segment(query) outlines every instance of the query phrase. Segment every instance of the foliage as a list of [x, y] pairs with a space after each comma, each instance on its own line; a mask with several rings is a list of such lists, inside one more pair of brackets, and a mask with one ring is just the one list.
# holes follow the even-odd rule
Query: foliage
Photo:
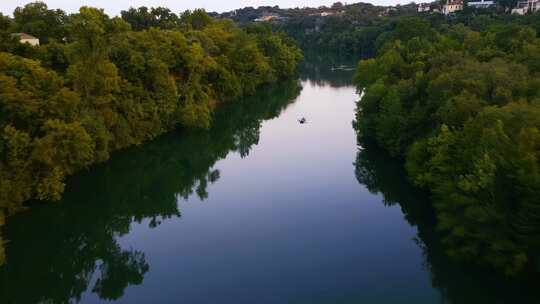
[[362, 139], [358, 142], [359, 146], [355, 164], [355, 171], [358, 181], [371, 192], [380, 195], [385, 206], [397, 206], [404, 215], [409, 224], [415, 227], [416, 235], [414, 239], [423, 252], [423, 266], [429, 270], [432, 287], [437, 289], [441, 297], [440, 301], [444, 303], [476, 304], [481, 303], [537, 303], [540, 298], [536, 280], [526, 276], [519, 278], [500, 275], [492, 271], [488, 271], [482, 266], [462, 263], [447, 255], [441, 237], [444, 231], [438, 231], [434, 228], [437, 223], [430, 197], [425, 192], [411, 184], [404, 169], [402, 160], [394, 158], [368, 139]]
[[362, 2], [349, 4], [336, 2], [329, 6], [285, 8], [275, 6], [247, 7], [215, 15], [233, 20], [244, 26], [249, 26], [258, 18], [268, 15], [272, 15], [278, 17], [268, 22], [275, 28], [283, 31], [296, 40], [303, 50], [316, 50], [320, 53], [351, 57], [361, 56], [362, 58], [373, 56], [376, 48], [377, 37], [393, 29], [395, 17], [417, 15], [417, 4], [411, 3], [403, 5], [399, 4], [391, 8]]
[[[286, 37], [269, 29], [248, 31], [239, 28], [230, 20], [216, 20], [201, 10], [186, 12], [180, 17], [163, 8], [147, 9], [143, 7], [122, 13], [122, 18], [111, 18], [98, 8], [82, 7], [77, 14], [67, 15], [60, 11], [48, 10], [44, 3], [36, 2], [17, 9], [13, 19], [0, 15], [0, 209], [10, 214], [20, 209], [23, 202], [31, 199], [58, 200], [64, 191], [66, 177], [95, 163], [107, 160], [113, 151], [149, 140], [178, 126], [209, 128], [216, 105], [253, 93], [262, 85], [292, 76], [302, 55], [297, 47]], [[29, 32], [42, 40], [42, 46], [36, 47], [22, 44], [10, 38], [9, 29], [16, 29]], [[141, 21], [146, 14], [151, 14], [149, 21]]]
[[19, 32], [24, 32], [40, 38], [45, 43], [53, 39], [61, 42], [65, 37], [66, 33], [64, 25], [67, 17], [66, 13], [61, 10], [50, 10], [44, 2], [33, 2], [21, 7], [16, 8], [13, 14], [14, 18], [13, 27], [14, 31]]
[[[388, 35], [374, 59], [364, 60], [359, 63], [356, 79], [359, 88], [365, 90], [363, 98], [359, 101], [355, 125], [361, 138], [371, 138], [394, 156], [405, 158], [408, 174], [415, 183], [431, 192], [438, 221], [437, 226], [442, 233], [447, 254], [458, 260], [486, 265], [510, 275], [521, 273], [535, 267], [540, 249], [540, 112], [540, 77], [538, 73], [540, 41], [530, 19], [518, 19], [511, 23], [502, 23], [492, 20], [478, 31], [461, 24], [441, 24], [436, 31], [424, 25], [426, 21], [410, 18]], [[483, 18], [468, 20], [472, 25]]]
[[[411, 37], [421, 36], [427, 39], [435, 37], [433, 31], [446, 32], [449, 26], [462, 24], [476, 31], [485, 31], [492, 27], [506, 28], [507, 37], [511, 37], [515, 31], [510, 25], [527, 25], [540, 32], [540, 21], [536, 14], [531, 14], [524, 16], [518, 16], [504, 13], [505, 7], [514, 7], [511, 0], [505, 2], [498, 1], [497, 9], [475, 9], [467, 8], [448, 17], [440, 13], [432, 12], [419, 14], [415, 4], [397, 5], [391, 9], [364, 3], [345, 5], [339, 9], [323, 7], [317, 8], [281, 9], [261, 7], [252, 11], [247, 8], [230, 13], [225, 13], [221, 15], [242, 22], [250, 22], [265, 12], [270, 12], [284, 17], [281, 21], [272, 23], [275, 28], [282, 30], [295, 39], [304, 50], [317, 50], [328, 54], [358, 58], [371, 58], [388, 42], [398, 40], [407, 40]], [[328, 16], [320, 16], [321, 12], [334, 13]]]
[[139, 31], [147, 29], [154, 27], [162, 29], [173, 29], [177, 27], [179, 19], [177, 15], [170, 11], [170, 9], [162, 7], [148, 8], [143, 6], [138, 8], [134, 8], [132, 7], [126, 11], [122, 11], [121, 14], [122, 19], [130, 24], [135, 31]]
[[[79, 174], [70, 179], [68, 188], [62, 198], [61, 204], [48, 204], [27, 212], [12, 216], [5, 236], [11, 240], [5, 251], [10, 260], [0, 270], [0, 297], [4, 303], [63, 303], [80, 302], [90, 296], [102, 301], [120, 300], [129, 287], [141, 284], [155, 262], [147, 258], [143, 248], [128, 248], [117, 239], [129, 234], [133, 226], [144, 225], [152, 229], [171, 219], [177, 219], [184, 216], [180, 200], [197, 197], [202, 200], [208, 197], [208, 187], [220, 179], [220, 171], [215, 168], [217, 162], [235, 151], [245, 157], [259, 140], [259, 134], [263, 121], [277, 117], [298, 95], [300, 88], [296, 80], [288, 80], [283, 83], [261, 88], [252, 96], [219, 107], [214, 114], [214, 121], [208, 130], [194, 129], [173, 131], [141, 147], [134, 147], [117, 153], [113, 159], [93, 169], [91, 174]], [[35, 287], [28, 293], [28, 285]]]

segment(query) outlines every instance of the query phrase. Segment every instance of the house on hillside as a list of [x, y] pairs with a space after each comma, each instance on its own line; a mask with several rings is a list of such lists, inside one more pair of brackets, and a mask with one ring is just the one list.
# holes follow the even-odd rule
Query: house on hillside
[[324, 17], [329, 16], [335, 15], [335, 12], [329, 11], [324, 11], [320, 13], [320, 16]]
[[419, 5], [418, 3], [418, 7], [417, 11], [420, 13], [423, 12], [427, 12], [431, 11], [431, 3], [420, 3]]
[[458, 11], [462, 11], [463, 9], [463, 0], [447, 0], [446, 4], [444, 5], [443, 6], [443, 14], [447, 15]]
[[383, 11], [378, 14], [378, 16], [389, 16], [394, 13], [398, 11], [397, 7], [392, 7], [386, 7]]
[[31, 35], [24, 33], [14, 33], [10, 35], [13, 37], [17, 37], [21, 43], [25, 43], [29, 44], [33, 46], [39, 46], [40, 44], [40, 43], [39, 39]]
[[527, 13], [530, 13], [540, 11], [540, 0], [522, 0], [524, 1], [519, 1], [517, 2], [517, 6], [513, 9], [512, 10], [512, 14], [518, 14], [523, 15]]
[[257, 22], [268, 22], [284, 20], [286, 18], [273, 14], [265, 14], [260, 17], [255, 19], [254, 21]]
[[467, 3], [467, 6], [473, 7], [479, 9], [483, 9], [491, 7], [495, 5], [495, 2], [493, 1], [487, 0], [489, 1], [481, 0], [479, 1], [472, 1]]

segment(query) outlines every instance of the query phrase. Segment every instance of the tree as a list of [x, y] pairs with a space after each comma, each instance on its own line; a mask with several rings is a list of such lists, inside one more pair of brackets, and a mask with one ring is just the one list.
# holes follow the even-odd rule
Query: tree
[[446, 253], [455, 260], [487, 266], [511, 276], [524, 273], [530, 265], [535, 265], [540, 243], [536, 235], [540, 228], [540, 187], [540, 180], [538, 131], [540, 127], [540, 113], [538, 109], [538, 74], [530, 68], [535, 65], [536, 57], [531, 52], [540, 41], [532, 28], [515, 23], [494, 25], [477, 32], [463, 25], [444, 25], [434, 34], [424, 20], [413, 19], [399, 19], [394, 31], [385, 36], [376, 58], [360, 62], [356, 78], [359, 89], [365, 89], [365, 94], [358, 104], [356, 126], [360, 138], [364, 140], [372, 139], [394, 156], [405, 158], [409, 177], [418, 185], [431, 193], [437, 219], [437, 227], [442, 236]]
[[14, 19], [14, 26], [16, 31], [28, 33], [39, 38], [40, 42], [47, 43], [52, 39], [59, 41], [63, 40], [66, 34], [64, 27], [67, 17], [64, 11], [60, 10], [49, 10], [47, 6], [44, 2], [33, 2], [21, 7], [17, 7], [13, 13]]
[[181, 14], [180, 18], [180, 22], [183, 26], [191, 29], [200, 30], [213, 22], [212, 18], [202, 9], [197, 9], [193, 11], [187, 10]]
[[[0, 210], [10, 214], [22, 209], [22, 203], [30, 199], [53, 200], [60, 199], [65, 189], [65, 179], [70, 175], [97, 162], [107, 161], [112, 151], [145, 142], [180, 125], [199, 128], [210, 128], [214, 111], [219, 104], [253, 93], [263, 84], [277, 80], [276, 74], [283, 78], [292, 76], [300, 57], [298, 48], [282, 35], [265, 28], [264, 35], [256, 35], [238, 27], [229, 20], [215, 20], [200, 9], [183, 15], [183, 23], [179, 24], [176, 15], [164, 8], [129, 10], [122, 15], [129, 23], [120, 18], [110, 18], [100, 9], [83, 7], [75, 14], [65, 17], [60, 11], [49, 11], [44, 3], [33, 3], [15, 11], [17, 26], [41, 31], [44, 24], [54, 24], [66, 39], [50, 41], [39, 47], [32, 47], [18, 42], [10, 36], [11, 20], [0, 15]], [[111, 299], [119, 295], [108, 289], [106, 281], [101, 281], [99, 289]], [[149, 14], [145, 24], [138, 23], [141, 16]], [[205, 180], [198, 191], [204, 195]], [[269, 40], [262, 45], [262, 36]], [[130, 23], [139, 30], [134, 32]]]

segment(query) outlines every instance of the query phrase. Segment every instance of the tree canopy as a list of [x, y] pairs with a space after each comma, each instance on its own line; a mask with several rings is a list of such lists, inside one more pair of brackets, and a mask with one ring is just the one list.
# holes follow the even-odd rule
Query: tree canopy
[[[438, 220], [437, 227], [443, 236], [447, 254], [458, 260], [492, 267], [512, 276], [537, 267], [537, 259], [540, 248], [540, 108], [540, 41], [535, 27], [524, 23], [533, 18], [509, 23], [493, 20], [476, 29], [462, 24], [442, 24], [437, 27], [425, 26], [426, 22], [417, 18], [406, 18], [385, 38], [375, 59], [364, 60], [359, 63], [356, 79], [359, 88], [365, 91], [359, 103], [355, 125], [361, 138], [371, 138], [394, 156], [404, 158], [409, 176], [418, 185], [430, 191]], [[478, 20], [472, 19], [469, 24], [478, 24]]]
[[[164, 8], [138, 8], [122, 12], [122, 17], [111, 18], [100, 9], [82, 6], [78, 13], [68, 15], [58, 10], [49, 10], [43, 2], [35, 2], [16, 9], [13, 18], [0, 16], [0, 210], [10, 214], [20, 209], [23, 202], [30, 199], [55, 200], [60, 198], [64, 190], [66, 177], [95, 163], [107, 160], [113, 151], [149, 140], [180, 125], [186, 127], [209, 128], [216, 105], [254, 93], [260, 85], [285, 79], [293, 75], [302, 54], [293, 42], [282, 34], [274, 32], [269, 28], [257, 29], [241, 29], [231, 21], [214, 19], [201, 10], [189, 11], [178, 16]], [[9, 34], [14, 31], [25, 31], [39, 38], [43, 43], [38, 47], [20, 43]]]

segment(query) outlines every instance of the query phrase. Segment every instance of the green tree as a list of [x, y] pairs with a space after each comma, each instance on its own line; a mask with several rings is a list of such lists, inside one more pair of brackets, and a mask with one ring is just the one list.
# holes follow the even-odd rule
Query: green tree
[[64, 39], [66, 34], [65, 29], [65, 24], [67, 17], [65, 12], [61, 10], [50, 10], [44, 2], [33, 2], [27, 4], [23, 7], [17, 7], [13, 13], [14, 19], [14, 30], [20, 32], [24, 32], [35, 36], [39, 38], [42, 43], [48, 43], [52, 38], [60, 42]]
[[202, 9], [196, 9], [192, 11], [187, 10], [181, 14], [179, 22], [183, 26], [189, 29], [200, 30], [212, 23], [213, 19]]
[[[22, 203], [30, 199], [57, 200], [62, 196], [68, 176], [97, 162], [107, 161], [112, 151], [150, 140], [180, 124], [187, 127], [210, 128], [214, 111], [219, 104], [253, 93], [263, 84], [292, 76], [300, 57], [298, 48], [287, 38], [268, 29], [261, 36], [242, 29], [229, 20], [215, 20], [202, 10], [185, 13], [180, 25], [175, 14], [164, 8], [151, 8], [149, 25], [136, 24], [137, 15], [148, 11], [143, 8], [122, 16], [140, 29], [133, 32], [131, 24], [119, 18], [110, 18], [100, 9], [83, 7], [75, 14], [65, 17], [58, 11], [49, 11], [44, 3], [32, 3], [16, 11], [14, 21], [1, 15], [0, 26], [0, 211], [10, 214], [22, 209]], [[67, 39], [52, 40], [37, 48], [20, 43], [10, 36], [11, 27], [26, 27], [41, 31], [51, 16], [56, 16], [53, 30], [59, 27]], [[119, 295], [109, 289], [105, 279], [99, 287], [110, 299]], [[204, 197], [206, 181], [200, 183], [199, 194]], [[268, 40], [263, 47], [263, 36]]]
[[399, 20], [394, 31], [385, 36], [377, 57], [360, 62], [355, 80], [364, 94], [358, 105], [355, 123], [360, 139], [373, 139], [392, 155], [405, 158], [408, 174], [413, 181], [430, 192], [437, 217], [437, 227], [442, 235], [446, 253], [454, 259], [493, 268], [508, 275], [523, 274], [528, 268], [537, 266], [539, 239], [535, 236], [540, 228], [540, 179], [538, 135], [540, 115], [538, 111], [539, 79], [536, 70], [530, 68], [536, 65], [535, 49], [540, 41], [532, 28], [516, 23], [485, 26], [480, 33], [460, 24], [443, 26], [436, 32], [426, 26], [426, 21], [413, 18]]

